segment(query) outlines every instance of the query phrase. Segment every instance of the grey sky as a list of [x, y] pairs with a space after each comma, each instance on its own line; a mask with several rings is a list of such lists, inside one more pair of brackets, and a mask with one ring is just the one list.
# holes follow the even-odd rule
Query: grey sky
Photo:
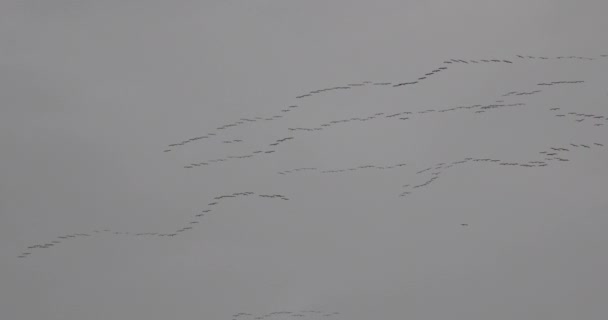
[[[608, 171], [608, 48], [602, 40], [608, 28], [607, 1], [476, 0], [374, 1], [144, 1], [0, 0], [0, 273], [0, 319], [230, 319], [249, 320], [266, 315], [272, 320], [290, 319], [301, 310], [303, 319], [601, 319], [606, 317], [608, 292], [606, 242]], [[27, 248], [52, 243], [46, 248]]]

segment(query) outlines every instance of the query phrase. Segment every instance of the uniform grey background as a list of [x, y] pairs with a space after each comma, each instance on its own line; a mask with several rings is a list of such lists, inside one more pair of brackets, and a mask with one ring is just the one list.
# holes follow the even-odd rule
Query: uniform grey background
[[[606, 149], [573, 154], [570, 162], [532, 170], [472, 165], [450, 170], [436, 184], [406, 199], [397, 197], [414, 172], [442, 161], [456, 161], [468, 156], [495, 156], [516, 161], [533, 159], [543, 147], [580, 141], [608, 141], [606, 129], [580, 126], [555, 118], [545, 110], [552, 106], [579, 112], [607, 114], [607, 60], [546, 62], [472, 67], [456, 66], [425, 84], [401, 89], [377, 88], [294, 99], [312, 90], [363, 81], [410, 82], [449, 59], [513, 58], [517, 54], [537, 56], [597, 56], [608, 53], [605, 41], [607, 1], [492, 0], [356, 1], [149, 1], [1, 0], [0, 11], [0, 319], [229, 319], [237, 312], [263, 314], [275, 311], [309, 309], [341, 312], [335, 319], [604, 319], [608, 311], [606, 236], [608, 175]], [[304, 136], [272, 157], [223, 163], [208, 168], [184, 170], [185, 163], [249, 151], [287, 135], [286, 127], [315, 125], [337, 119], [368, 116], [380, 112], [491, 103], [511, 90], [526, 91], [540, 81], [585, 80], [585, 86], [565, 86], [542, 95], [525, 97], [526, 108], [474, 117], [471, 113], [425, 118], [408, 126], [371, 122]], [[238, 200], [227, 202], [195, 231], [174, 239], [140, 239], [101, 235], [38, 251], [26, 259], [15, 258], [28, 246], [66, 234], [102, 229], [143, 231], [176, 228], [218, 194], [248, 191], [288, 194], [290, 201]], [[231, 131], [216, 141], [197, 142], [164, 154], [165, 145], [193, 137], [243, 117], [272, 114], [295, 103], [304, 109], [286, 120]], [[407, 171], [365, 171], [341, 175], [300, 174], [281, 177], [276, 172], [310, 165], [324, 169], [347, 168], [368, 164], [387, 165], [407, 161]], [[217, 144], [220, 139], [243, 139], [244, 144]]]

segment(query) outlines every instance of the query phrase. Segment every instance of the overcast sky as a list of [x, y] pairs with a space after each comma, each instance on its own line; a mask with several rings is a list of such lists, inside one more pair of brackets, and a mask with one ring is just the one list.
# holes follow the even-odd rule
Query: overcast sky
[[149, 319], [328, 320], [409, 319], [423, 320], [604, 319], [608, 313], [608, 257], [606, 253], [608, 217], [608, 47], [606, 41], [608, 2], [552, 0], [279, 1], [189, 0], [0, 0], [0, 318], [15, 320]]

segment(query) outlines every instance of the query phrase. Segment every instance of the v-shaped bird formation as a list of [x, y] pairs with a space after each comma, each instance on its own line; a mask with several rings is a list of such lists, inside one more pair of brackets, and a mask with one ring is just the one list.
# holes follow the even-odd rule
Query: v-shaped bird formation
[[[471, 68], [485, 68], [492, 65], [499, 65], [506, 70], [520, 64], [542, 64], [553, 63], [552, 67], [559, 68], [559, 64], [595, 64], [599, 69], [608, 67], [608, 54], [593, 57], [571, 56], [535, 56], [519, 55], [503, 58], [465, 59], [448, 59], [421, 75], [401, 81], [362, 81], [313, 90], [295, 96], [296, 104], [291, 103], [272, 114], [250, 114], [196, 136], [168, 144], [162, 151], [168, 157], [185, 148], [205, 148], [205, 143], [215, 143], [238, 151], [228, 154], [220, 154], [178, 165], [197, 174], [205, 175], [205, 170], [234, 162], [245, 167], [256, 160], [276, 159], [301, 142], [342, 130], [377, 130], [387, 126], [406, 128], [435, 121], [446, 123], [458, 121], [464, 117], [471, 117], [479, 121], [495, 121], [504, 117], [508, 121], [532, 115], [543, 120], [537, 124], [541, 127], [548, 124], [572, 128], [586, 128], [594, 136], [585, 140], [575, 136], [563, 141], [548, 143], [531, 153], [513, 158], [488, 154], [482, 149], [463, 157], [446, 158], [436, 163], [417, 163], [407, 156], [382, 163], [360, 162], [356, 165], [349, 164], [342, 167], [321, 167], [313, 163], [304, 166], [286, 163], [272, 173], [287, 183], [304, 175], [311, 176], [317, 175], [319, 179], [338, 178], [343, 175], [397, 173], [406, 177], [401, 190], [395, 190], [395, 197], [408, 198], [418, 192], [429, 188], [454, 169], [467, 166], [502, 167], [511, 170], [542, 170], [546, 167], [571, 164], [573, 154], [606, 156], [608, 111], [602, 114], [582, 110], [575, 105], [541, 105], [543, 96], [575, 90], [589, 84], [588, 79], [553, 79], [517, 88], [506, 88], [490, 100], [466, 105], [456, 104], [428, 107], [404, 102], [400, 108], [373, 106], [367, 112], [356, 115], [320, 115], [318, 122], [295, 126], [290, 121], [299, 119], [297, 115], [313, 107], [316, 100], [332, 95], [373, 93], [381, 95], [392, 90], [411, 90], [432, 85], [431, 80], [449, 73], [458, 73]], [[61, 234], [54, 239], [29, 245], [17, 257], [26, 258], [41, 250], [60, 246], [64, 242], [94, 237], [102, 234], [125, 237], [177, 239], [180, 235], [203, 228], [206, 215], [215, 214], [224, 202], [242, 198], [252, 202], [257, 201], [287, 201], [299, 195], [250, 190], [207, 196], [208, 201], [192, 213], [179, 216], [178, 227], [167, 227], [160, 230], [121, 230], [92, 228], [84, 232]], [[319, 319], [336, 316], [340, 313], [315, 311], [280, 311], [262, 315], [238, 313], [232, 319], [285, 319], [294, 317], [310, 319]], [[274, 137], [260, 144], [252, 142], [252, 130], [265, 127], [269, 122], [281, 124]], [[230, 136], [231, 131], [236, 131], [237, 136]], [[367, 148], [363, 143], [359, 148]]]

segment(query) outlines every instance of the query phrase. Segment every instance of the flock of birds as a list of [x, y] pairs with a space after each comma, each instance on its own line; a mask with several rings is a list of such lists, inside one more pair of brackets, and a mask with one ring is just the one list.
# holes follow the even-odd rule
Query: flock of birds
[[[449, 69], [447, 65], [462, 63], [460, 64], [491, 63], [495, 63], [512, 64], [518, 60], [494, 59], [464, 60], [455, 59], [443, 61], [442, 66], [434, 68], [431, 72], [426, 73], [424, 77], [419, 77], [417, 81], [392, 83], [394, 82], [378, 82], [364, 81], [361, 83], [352, 83], [346, 85], [314, 90], [302, 95], [296, 96], [297, 100], [327, 92], [338, 90], [354, 89], [366, 86], [383, 86], [400, 87], [406, 85], [411, 85], [420, 84], [430, 76]], [[233, 122], [217, 127], [215, 130], [196, 137], [190, 138], [182, 141], [169, 144], [165, 151], [169, 152], [175, 149], [198, 141], [202, 141], [212, 139], [223, 131], [240, 127], [249, 123], [273, 121], [284, 117], [285, 113], [300, 107], [297, 105], [290, 105], [276, 114], [261, 116], [256, 116], [245, 118], [241, 118]], [[603, 54], [597, 57], [568, 56], [546, 57], [527, 56], [517, 55], [517, 59], [524, 61], [531, 60], [577, 60], [592, 61], [597, 59], [608, 58], [608, 55]]]
[[[415, 111], [389, 112], [379, 112], [320, 123], [307, 127], [289, 127], [284, 137], [270, 141], [250, 152], [236, 155], [228, 155], [185, 165], [185, 169], [203, 168], [229, 161], [235, 161], [257, 157], [271, 157], [280, 152], [282, 147], [291, 143], [299, 137], [355, 123], [364, 124], [382, 121], [399, 121], [406, 125], [410, 122], [427, 117], [436, 117], [465, 112], [480, 117], [485, 113], [516, 109], [528, 106], [524, 101], [504, 101], [518, 97], [541, 94], [548, 90], [585, 84], [585, 80], [560, 80], [540, 83], [525, 91], [511, 91], [497, 97], [494, 103], [459, 106], [452, 106]], [[569, 141], [562, 145], [550, 145], [525, 161], [516, 161], [491, 157], [467, 157], [438, 163], [412, 173], [414, 177], [422, 177], [420, 183], [404, 184], [398, 196], [406, 197], [434, 183], [451, 168], [472, 164], [516, 167], [525, 169], [545, 167], [555, 163], [569, 162], [568, 155], [574, 152], [582, 152], [605, 148], [603, 141]], [[31, 245], [23, 252], [19, 254], [18, 258], [26, 258], [38, 249], [47, 249], [68, 241], [101, 234], [108, 234], [135, 237], [152, 237], [173, 238], [194, 230], [206, 215], [210, 215], [225, 201], [238, 198], [256, 198], [277, 201], [288, 201], [289, 197], [279, 194], [261, 194], [249, 191], [217, 195], [203, 208], [184, 221], [180, 228], [156, 232], [138, 232], [104, 229], [98, 229], [83, 233], [76, 233], [60, 235], [50, 241]], [[366, 81], [310, 91], [295, 98], [304, 99], [312, 96], [347, 90], [352, 91], [364, 87], [392, 88], [398, 90], [405, 86], [421, 85], [430, 77], [443, 72], [447, 72], [453, 64], [510, 64], [539, 60], [576, 60], [591, 61], [608, 58], [608, 54], [595, 57], [567, 56], [548, 57], [526, 56], [518, 55], [512, 59], [484, 59], [470, 60], [454, 59], [443, 61], [440, 65], [413, 81], [405, 82], [378, 82]], [[253, 126], [261, 123], [283, 119], [296, 114], [304, 106], [298, 105], [290, 105], [273, 114], [264, 116], [251, 116], [220, 126], [213, 130], [201, 135], [168, 145], [164, 152], [169, 153], [198, 142], [221, 139], [226, 131], [245, 126]], [[290, 176], [296, 174], [341, 174], [352, 173], [362, 170], [406, 170], [411, 167], [406, 160], [386, 165], [371, 164], [369, 163], [347, 168], [329, 168], [303, 167], [276, 172], [282, 176]], [[551, 107], [541, 111], [577, 125], [597, 127], [599, 131], [608, 121], [608, 114], [595, 114], [564, 110], [558, 107]], [[234, 319], [245, 317], [252, 317], [259, 320], [279, 316], [301, 317], [321, 313], [316, 311], [307, 312], [282, 312], [259, 316], [242, 313], [235, 315]], [[224, 139], [218, 142], [225, 144], [246, 143], [244, 139]], [[327, 313], [322, 316], [332, 316], [338, 313]], [[469, 226], [466, 222], [461, 226]]]
[[[127, 236], [138, 237], [174, 237], [179, 235], [184, 232], [193, 231], [206, 215], [211, 215], [216, 207], [226, 200], [242, 197], [254, 197], [266, 199], [281, 200], [285, 201], [290, 199], [285, 196], [278, 194], [257, 194], [250, 191], [238, 192], [230, 194], [226, 194], [215, 197], [208, 203], [204, 209], [196, 213], [185, 222], [180, 228], [161, 233], [162, 232], [137, 232], [119, 231], [107, 229], [94, 230], [88, 233], [77, 233], [58, 236], [57, 239], [49, 242], [31, 245], [27, 249], [45, 248], [49, 248], [59, 244], [63, 241], [67, 241], [81, 237], [89, 237], [95, 234], [107, 234]], [[24, 258], [31, 254], [31, 252], [23, 252], [18, 258]]]
[[260, 315], [256, 315], [249, 313], [244, 313], [242, 312], [232, 315], [232, 320], [261, 320], [265, 319], [276, 320], [283, 320], [296, 318], [297, 319], [309, 319], [314, 320], [327, 319], [340, 315], [340, 312], [325, 312], [317, 310], [305, 310], [301, 311], [279, 311], [271, 312], [267, 314]]

